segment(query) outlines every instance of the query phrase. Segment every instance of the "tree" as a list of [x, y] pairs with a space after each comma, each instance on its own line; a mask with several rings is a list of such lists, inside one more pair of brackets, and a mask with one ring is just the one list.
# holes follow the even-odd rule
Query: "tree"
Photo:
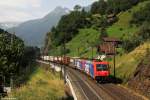
[[83, 8], [79, 5], [75, 5], [74, 10], [77, 11], [81, 11], [81, 8]]
[[0, 36], [0, 67], [1, 65], [0, 70], [0, 72], [2, 72], [4, 77], [5, 75], [6, 77], [6, 81], [10, 78], [10, 74], [13, 73], [15, 74], [13, 75], [17, 75], [18, 73], [18, 69], [20, 68], [23, 54], [24, 54], [24, 45], [23, 41], [14, 35], [10, 34], [7, 32], [3, 33], [1, 33]]
[[145, 22], [150, 22], [150, 5], [149, 7], [150, 3], [147, 3], [146, 6], [143, 7], [139, 10], [133, 14], [132, 19], [130, 23], [133, 24], [140, 25], [144, 23]]
[[103, 39], [101, 38], [108, 37], [108, 35], [104, 26], [103, 28], [102, 26], [101, 31], [100, 37], [101, 41]]
[[107, 6], [107, 2], [104, 1], [104, 0], [100, 0], [97, 2], [93, 3], [91, 9], [91, 13], [96, 14], [98, 14], [101, 13], [99, 14], [104, 15], [106, 11]]
[[[58, 25], [54, 28], [52, 28], [52, 32], [51, 36], [52, 38], [51, 37], [52, 43], [56, 46], [57, 46], [63, 43], [64, 39], [64, 35], [66, 35], [66, 42], [70, 41], [77, 33], [78, 35], [78, 29], [80, 28], [87, 27], [85, 26], [89, 27], [90, 25], [89, 21], [86, 20], [87, 17], [90, 16], [88, 13], [83, 10], [81, 11], [72, 11], [70, 14], [62, 16], [59, 22], [58, 21]], [[80, 7], [75, 7], [78, 8]]]
[[37, 48], [32, 49], [35, 50], [32, 52], [31, 52], [29, 56], [28, 54], [30, 53], [25, 53], [27, 52], [28, 52], [28, 51], [25, 46], [23, 41], [19, 38], [13, 34], [11, 34], [7, 32], [0, 29], [0, 72], [4, 77], [5, 75], [6, 83], [9, 84], [10, 78], [11, 76], [12, 78], [12, 73], [15, 78], [16, 76], [15, 81], [19, 79], [19, 78], [23, 76], [23, 73], [20, 73], [20, 71], [24, 72], [24, 68], [26, 68], [29, 63], [29, 62], [33, 61], [34, 58], [35, 60], [35, 55], [40, 53], [36, 52], [35, 51], [39, 51], [39, 49]]
[[93, 3], [91, 9], [91, 13], [94, 14], [98, 14], [98, 13], [102, 15], [115, 13], [116, 14], [122, 11], [124, 11], [130, 8], [134, 5], [138, 3], [139, 2], [146, 1], [144, 0], [106, 0], [108, 1], [104, 0], [100, 0], [98, 1]]

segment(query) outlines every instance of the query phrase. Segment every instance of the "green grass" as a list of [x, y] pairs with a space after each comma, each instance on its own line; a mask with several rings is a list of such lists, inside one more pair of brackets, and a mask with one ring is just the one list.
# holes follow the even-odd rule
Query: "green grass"
[[62, 55], [61, 54], [61, 50], [59, 45], [58, 47], [53, 48], [49, 53], [49, 55], [58, 56]]
[[144, 4], [146, 4], [150, 1], [144, 1], [146, 2], [142, 2], [130, 9], [124, 12], [122, 12], [117, 15], [119, 19], [119, 20], [107, 29], [107, 31], [109, 35], [109, 36], [114, 37], [120, 38], [123, 34], [133, 34], [137, 32], [139, 28], [139, 27], [134, 26], [136, 25], [131, 26], [130, 23], [130, 22], [132, 18], [133, 13], [137, 11], [142, 7], [146, 5]]
[[64, 85], [63, 80], [60, 80], [59, 78], [59, 74], [57, 74], [53, 75], [52, 72], [48, 71], [46, 71], [43, 69], [39, 67], [38, 67], [34, 73], [32, 75], [27, 83], [27, 84], [24, 85], [19, 88], [13, 90], [12, 94], [9, 94], [9, 97], [13, 97], [17, 99], [18, 100], [60, 100], [65, 94], [64, 89]]
[[[86, 28], [84, 29], [79, 29], [79, 33], [70, 41], [67, 43], [66, 44], [66, 48], [70, 50], [70, 52], [66, 55], [71, 56], [75, 56], [86, 57], [91, 58], [92, 56], [92, 47], [91, 47], [94, 43], [95, 45], [98, 39], [99, 39], [99, 35], [100, 33], [96, 30], [92, 28]], [[60, 55], [60, 50], [61, 52], [60, 46], [56, 48], [51, 51], [50, 53], [54, 55]], [[93, 54], [95, 57], [96, 53], [96, 49], [94, 46], [93, 50]], [[79, 49], [79, 55], [78, 52], [78, 47]]]
[[[122, 56], [117, 56], [116, 59], [116, 73], [117, 77], [123, 79], [124, 83], [125, 82], [129, 79], [129, 77], [133, 75], [134, 72], [137, 67], [137, 66], [145, 56], [146, 54], [147, 48], [149, 48], [150, 43], [148, 42], [144, 43], [143, 45], [141, 45], [131, 52], [127, 54], [123, 54]], [[111, 66], [113, 67], [113, 62], [111, 62]], [[113, 70], [111, 71], [112, 73], [113, 75]]]
[[[67, 44], [67, 48], [69, 48], [71, 52], [67, 55], [72, 56], [78, 56], [87, 57], [91, 57], [92, 53], [92, 50], [91, 45], [95, 44], [99, 37], [99, 35], [100, 33], [96, 30], [92, 28], [87, 29], [86, 27], [85, 29], [81, 29], [79, 30], [79, 34], [68, 43]], [[96, 55], [96, 48], [94, 48], [94, 55]], [[79, 54], [81, 55], [78, 55], [78, 47], [79, 49]]]

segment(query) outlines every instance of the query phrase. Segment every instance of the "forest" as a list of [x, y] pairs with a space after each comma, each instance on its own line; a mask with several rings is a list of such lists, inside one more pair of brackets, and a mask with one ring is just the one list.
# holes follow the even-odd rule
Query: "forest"
[[[98, 0], [100, 1], [94, 2], [91, 6], [91, 10], [87, 12], [87, 11], [83, 10], [85, 9], [79, 5], [77, 5], [75, 6], [73, 12], [72, 10], [69, 14], [62, 16], [57, 26], [52, 28], [51, 32], [48, 32], [45, 40], [45, 44], [44, 48], [47, 55], [48, 53], [48, 52], [54, 49], [59, 46], [61, 46], [65, 43], [64, 42], [66, 43], [70, 41], [78, 34], [79, 34], [79, 29], [88, 28], [93, 28], [97, 30], [100, 34], [99, 33], [100, 40], [98, 41], [101, 41], [101, 38], [104, 37], [108, 36], [106, 29], [114, 23], [118, 21], [118, 17], [117, 14], [125, 11], [136, 5], [140, 2], [147, 1], [145, 0], [106, 0], [108, 1], [102, 0]], [[127, 39], [124, 37], [120, 37], [123, 39], [124, 43], [123, 48], [128, 52], [132, 50], [140, 44], [142, 40], [139, 41], [139, 38], [143, 38], [140, 33], [143, 33], [143, 31], [148, 31], [148, 23], [143, 24], [145, 22], [149, 19], [147, 15], [148, 13], [149, 15], [149, 8], [147, 3], [147, 6], [141, 9], [142, 10], [134, 13], [132, 21], [130, 23], [132, 27], [132, 24], [141, 25], [142, 22], [141, 30], [136, 35], [136, 36], [131, 36], [132, 37]], [[132, 40], [131, 38], [135, 39], [135, 37], [136, 37], [136, 40], [134, 41], [130, 41]], [[66, 53], [70, 51], [66, 49], [67, 50]], [[148, 32], [147, 35], [149, 34]]]
[[25, 46], [24, 41], [19, 38], [13, 34], [8, 33], [8, 32], [1, 29], [0, 30], [0, 75], [1, 81], [5, 82], [4, 84], [6, 85], [10, 85], [10, 80], [13, 79], [13, 83], [15, 87], [17, 85], [21, 83], [22, 83], [25, 77], [24, 77], [28, 72], [30, 70], [25, 71], [29, 66], [29, 64], [31, 64], [39, 54], [39, 49], [35, 47], [29, 47]]

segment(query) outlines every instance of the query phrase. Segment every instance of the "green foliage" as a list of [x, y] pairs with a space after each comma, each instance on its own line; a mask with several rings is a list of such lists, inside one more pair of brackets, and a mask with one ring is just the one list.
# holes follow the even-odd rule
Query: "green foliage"
[[[130, 51], [134, 49], [140, 42], [136, 41], [134, 41], [135, 43], [131, 43], [129, 42], [133, 40], [129, 40], [122, 37], [126, 37], [136, 32], [136, 30], [137, 32], [139, 27], [137, 27], [134, 25], [130, 25], [130, 22], [132, 18], [132, 14], [136, 11], [139, 10], [139, 4], [138, 7], [134, 6], [135, 5], [139, 2], [141, 2], [140, 6], [142, 6], [142, 1], [146, 1], [144, 0], [107, 0], [107, 3], [103, 0], [99, 0], [98, 2], [93, 3], [91, 10], [92, 11], [87, 13], [83, 10], [77, 10], [73, 11], [69, 14], [62, 17], [57, 26], [52, 29], [51, 34], [52, 34], [50, 38], [51, 43], [52, 47], [48, 50], [50, 50], [50, 54], [59, 55], [63, 54], [59, 51], [64, 51], [62, 50], [61, 50], [61, 46], [64, 42], [67, 43], [67, 49], [68, 55], [75, 56], [79, 55], [78, 56], [82, 55], [82, 56], [86, 55], [86, 56], [91, 54], [91, 47], [90, 49], [92, 43], [88, 43], [88, 39], [84, 44], [84, 46], [80, 42], [83, 38], [89, 37], [87, 36], [82, 36], [81, 33], [82, 33], [80, 29], [87, 30], [91, 32], [91, 29], [96, 30], [98, 34], [96, 34], [97, 38], [94, 40], [92, 37], [96, 36], [94, 35], [90, 37], [93, 39], [94, 43], [99, 44], [100, 42], [99, 38], [100, 39], [101, 37], [105, 37], [107, 36], [120, 38], [127, 42], [128, 46], [125, 44], [124, 48], [126, 48], [130, 47], [134, 44], [136, 43], [137, 44], [131, 49], [127, 51]], [[117, 17], [115, 16], [117, 18], [116, 22], [109, 23], [108, 20], [109, 19], [108, 14], [117, 14]], [[81, 49], [83, 47], [85, 48], [83, 49], [76, 50], [81, 47]], [[87, 48], [86, 44], [90, 45]], [[134, 7], [132, 9], [128, 9], [132, 7]], [[76, 8], [81, 8], [77, 6]], [[94, 49], [95, 51], [96, 53], [96, 49]], [[80, 36], [82, 37], [78, 37], [78, 36]], [[72, 42], [77, 42], [75, 43]], [[78, 46], [75, 45], [80, 45]], [[80, 53], [77, 52], [79, 51]]]
[[142, 24], [144, 25], [141, 26], [139, 33], [138, 31], [138, 35], [141, 37], [141, 41], [146, 41], [150, 39], [150, 22], [146, 22]]
[[[149, 40], [150, 36], [150, 29], [149, 25], [150, 27], [150, 22], [149, 18], [150, 14], [148, 13], [150, 9], [149, 5], [150, 3], [149, 1], [144, 7], [141, 7], [143, 8], [137, 11], [133, 14], [131, 22], [138, 25], [140, 24], [142, 26], [138, 29], [140, 29], [137, 33], [129, 37], [128, 35], [129, 38], [124, 39], [124, 44], [123, 46], [125, 50], [129, 52], [131, 51], [138, 46], [148, 40]], [[135, 16], [136, 14], [136, 18]]]
[[130, 23], [132, 19], [132, 15], [136, 12], [140, 10], [140, 8], [145, 6], [149, 1], [144, 1], [146, 2], [141, 2], [135, 6], [128, 10], [124, 12], [122, 12], [117, 15], [118, 17], [118, 21], [113, 24], [113, 25], [108, 27], [107, 30], [107, 32], [110, 37], [114, 37], [119, 38], [125, 35], [128, 36], [126, 35], [130, 35], [136, 33], [138, 31], [139, 31], [140, 26], [137, 26], [134, 24], [131, 25]]
[[40, 56], [40, 49], [36, 47], [25, 47], [22, 61], [22, 66], [27, 67], [29, 63], [31, 63], [37, 58]]
[[76, 5], [74, 8], [75, 11], [80, 11], [81, 10], [81, 6], [80, 5]]
[[[53, 47], [52, 41], [51, 36], [52, 38], [52, 34], [53, 33], [49, 32], [46, 34], [45, 41], [45, 46], [44, 44], [45, 48], [44, 46], [44, 52], [43, 52], [45, 55], [48, 54], [48, 50], [52, 49]], [[53, 26], [52, 30], [55, 31], [55, 28]]]
[[132, 51], [133, 50], [138, 46], [143, 43], [149, 40], [150, 38], [150, 26], [149, 28], [150, 24], [150, 23], [144, 23], [141, 27], [139, 32], [136, 33], [138, 34], [134, 34], [130, 36], [127, 36], [129, 37], [124, 39], [123, 37], [123, 48], [128, 52]]
[[83, 29], [80, 29], [78, 35], [75, 36], [71, 41], [66, 44], [67, 48], [71, 51], [66, 55], [73, 56], [78, 56], [91, 58], [92, 56], [92, 47], [94, 48], [93, 52], [93, 56], [96, 56], [96, 45], [100, 43], [98, 43], [99, 41], [99, 35], [100, 33], [96, 30], [92, 28], [87, 28]]
[[53, 74], [52, 71], [48, 70], [48, 71], [43, 68], [44, 66], [45, 68], [44, 64], [43, 66], [32, 66], [35, 67], [35, 69], [31, 76], [30, 74], [29, 80], [26, 82], [27, 83], [18, 88], [14, 89], [13, 89], [12, 93], [7, 96], [10, 98], [14, 97], [18, 100], [58, 100], [62, 99], [65, 95], [64, 85], [64, 81], [62, 80], [60, 80], [60, 74], [58, 73]]
[[0, 64], [1, 68], [0, 66], [0, 71], [2, 74], [3, 75], [7, 76], [8, 79], [10, 77], [10, 73], [15, 73], [13, 74], [17, 73], [18, 70], [21, 64], [21, 61], [20, 60], [22, 59], [24, 52], [24, 44], [22, 40], [18, 38], [14, 35], [12, 35], [6, 32], [5, 33], [4, 32], [0, 33]]
[[72, 11], [70, 14], [62, 16], [62, 17], [57, 26], [58, 27], [53, 28], [52, 31], [53, 35], [52, 33], [52, 38], [53, 44], [57, 46], [61, 44], [65, 41], [67, 42], [73, 38], [78, 32], [79, 27], [80, 28], [87, 27], [89, 26], [89, 23], [86, 19], [87, 16], [89, 16], [89, 14], [83, 10], [81, 11]]
[[[66, 50], [69, 52], [66, 52], [68, 56], [76, 56], [87, 57], [91, 58], [92, 56], [92, 46], [93, 48], [93, 56], [96, 56], [96, 51], [97, 51], [96, 47], [99, 43], [99, 35], [100, 33], [96, 30], [92, 28], [87, 28], [83, 29], [79, 29], [79, 33], [70, 41], [67, 43], [66, 44]], [[59, 46], [51, 50], [50, 50], [49, 54], [51, 55], [55, 55], [60, 56], [62, 54], [63, 50], [62, 44], [61, 46]]]
[[[20, 72], [24, 72], [21, 70], [24, 70], [30, 62], [32, 62], [33, 59], [35, 59], [35, 55], [39, 55], [39, 49], [38, 48], [26, 47], [24, 46], [24, 42], [19, 38], [14, 35], [0, 29], [0, 74], [3, 76], [5, 76], [5, 80], [7, 84], [9, 83], [10, 79], [12, 76], [15, 77], [15, 80], [19, 79], [20, 76], [21, 78], [22, 73]], [[38, 51], [38, 52], [34, 52], [37, 51]]]
[[91, 11], [93, 14], [98, 13], [102, 14], [100, 15], [115, 13], [116, 14], [122, 11], [124, 11], [130, 8], [134, 5], [138, 3], [140, 0], [107, 0], [107, 2], [103, 0], [100, 0], [94, 3], [93, 4], [91, 10]]
[[[150, 43], [149, 42], [145, 42], [145, 43], [135, 48], [135, 49], [128, 53], [124, 53], [124, 54], [120, 56], [118, 55], [116, 58], [116, 76], [121, 79], [122, 79], [125, 84], [132, 76], [138, 65], [147, 54], [147, 46], [148, 48]], [[111, 66], [113, 67], [113, 62], [111, 62]], [[113, 74], [113, 70], [111, 70], [112, 76]]]
[[99, 1], [92, 4], [91, 11], [92, 14], [96, 14], [101, 13], [99, 14], [104, 15], [106, 11], [107, 7], [107, 3], [103, 0], [99, 0]]
[[134, 13], [132, 17], [131, 23], [134, 24], [140, 25], [144, 23], [142, 22], [150, 22], [150, 5], [149, 7], [150, 3], [150, 2], [148, 3], [144, 6], [140, 8], [140, 10]]
[[101, 38], [108, 37], [108, 35], [105, 28], [103, 27], [102, 26], [101, 31], [100, 38], [103, 39]]
[[140, 37], [136, 35], [132, 35], [129, 37], [128, 35], [128, 38], [124, 39], [123, 40], [123, 44], [122, 45], [124, 49], [128, 52], [130, 52], [138, 46], [140, 45]]

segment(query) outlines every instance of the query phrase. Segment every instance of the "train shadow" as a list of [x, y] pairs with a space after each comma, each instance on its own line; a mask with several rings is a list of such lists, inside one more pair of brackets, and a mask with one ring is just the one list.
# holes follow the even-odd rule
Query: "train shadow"
[[111, 75], [109, 81], [111, 83], [116, 84], [120, 84], [124, 81], [123, 80], [117, 77], [115, 77]]
[[105, 84], [109, 83], [116, 84], [120, 84], [124, 81], [122, 79], [115, 77], [111, 75], [107, 80], [100, 81], [100, 84]]

